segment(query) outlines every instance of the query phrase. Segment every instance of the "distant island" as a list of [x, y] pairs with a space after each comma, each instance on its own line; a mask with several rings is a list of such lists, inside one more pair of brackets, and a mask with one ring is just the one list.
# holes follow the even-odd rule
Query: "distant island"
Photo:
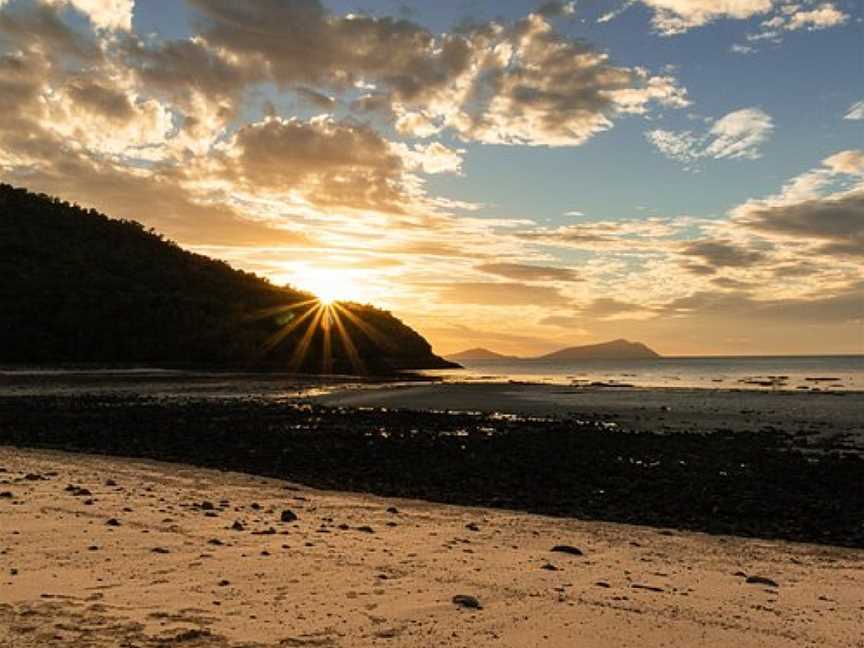
[[476, 348], [446, 356], [450, 360], [456, 362], [511, 360], [526, 362], [562, 362], [580, 360], [607, 359], [646, 359], [663, 357], [642, 343], [629, 341], [622, 338], [611, 341], [597, 344], [569, 347], [541, 356], [524, 358], [499, 354], [484, 348]]
[[518, 356], [509, 356], [500, 354], [481, 347], [477, 347], [458, 353], [446, 356], [448, 360], [455, 362], [474, 361], [501, 360], [518, 360]]
[[134, 221], [117, 220], [52, 197], [0, 183], [0, 363], [40, 365], [87, 364], [137, 364], [224, 367], [320, 373], [382, 373], [397, 370], [459, 367], [433, 354], [429, 342], [390, 313], [366, 304], [342, 303], [332, 307], [322, 305], [312, 294], [289, 286], [277, 286], [256, 275], [231, 268], [227, 263], [187, 251]]

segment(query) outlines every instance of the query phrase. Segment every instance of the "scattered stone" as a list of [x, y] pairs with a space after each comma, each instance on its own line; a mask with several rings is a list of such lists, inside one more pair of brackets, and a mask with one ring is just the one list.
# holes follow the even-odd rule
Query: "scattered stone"
[[0, 492], [0, 499], [13, 499], [14, 497], [13, 493], [9, 491], [2, 491], [4, 492]]
[[599, 582], [595, 582], [595, 586], [597, 586], [603, 588], [611, 588], [610, 584], [604, 581], [597, 581]]
[[244, 525], [238, 520], [232, 524], [231, 529], [231, 530], [236, 531], [244, 531], [245, 529]]
[[88, 546], [88, 551], [98, 551], [99, 549], [99, 547], [95, 545], [90, 545], [92, 546]]
[[640, 584], [632, 584], [631, 587], [635, 589], [640, 589], [655, 592], [663, 592], [665, 591], [661, 588], [653, 586]]
[[261, 509], [261, 505], [256, 502], [253, 502], [250, 506], [252, 509], [257, 511]]
[[30, 481], [43, 481], [47, 478], [39, 474], [33, 473], [27, 473], [24, 477], [25, 480]]
[[399, 510], [395, 507], [391, 506], [386, 509], [386, 512], [390, 514], [399, 514]]
[[113, 487], [117, 486], [117, 483], [112, 479], [107, 479], [105, 482], [105, 486], [109, 487]]
[[208, 541], [208, 544], [218, 546], [223, 546], [224, 544], [220, 539], [216, 538], [215, 538]]
[[584, 554], [581, 550], [575, 547], [568, 545], [556, 545], [550, 550], [553, 552], [563, 553], [575, 556], [583, 556]]
[[216, 508], [215, 507], [213, 503], [208, 501], [204, 501], [200, 503], [199, 508], [205, 511], [212, 511]]
[[282, 511], [280, 518], [281, 522], [286, 523], [290, 523], [298, 520], [298, 516], [292, 511], [288, 509]]
[[222, 579], [218, 584], [220, 587], [224, 587], [230, 585], [230, 581]]
[[168, 549], [160, 547], [156, 547], [151, 550], [153, 552], [151, 553], [162, 554], [167, 554], [171, 552]]
[[478, 525], [472, 522], [472, 523], [467, 524], [465, 528], [471, 531], [476, 532], [480, 531], [480, 529]]
[[773, 580], [765, 577], [759, 576], [748, 576], [745, 582], [749, 584], [756, 584], [763, 585], [776, 588], [779, 587], [779, 584]]
[[540, 568], [542, 569], [550, 571], [559, 571], [559, 568], [554, 565], [550, 563], [546, 563]]
[[357, 527], [357, 531], [358, 531], [371, 534], [375, 533], [374, 529], [367, 525], [363, 525], [365, 526], [361, 526]]
[[115, 518], [111, 518], [105, 522], [107, 526], [117, 527], [121, 526], [121, 523]]
[[267, 528], [269, 529], [254, 531], [253, 530], [252, 535], [272, 535], [276, 534], [276, 529], [272, 527]]
[[338, 525], [337, 528], [341, 530], [349, 530], [350, 528], [350, 526], [344, 523], [342, 523]]
[[463, 608], [481, 610], [482, 606], [478, 599], [472, 596], [459, 594], [452, 597], [452, 602], [456, 605]]

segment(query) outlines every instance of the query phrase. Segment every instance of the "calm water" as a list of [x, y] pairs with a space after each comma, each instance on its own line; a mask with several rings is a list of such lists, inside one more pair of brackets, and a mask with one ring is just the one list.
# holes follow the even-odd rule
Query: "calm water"
[[[451, 382], [480, 381], [506, 382], [511, 381], [575, 385], [597, 383], [643, 387], [678, 387], [718, 389], [864, 391], [864, 356], [791, 357], [673, 358], [621, 361], [583, 361], [576, 363], [551, 363], [506, 361], [467, 363], [465, 369], [419, 372], [424, 376]], [[266, 398], [289, 399], [346, 387], [373, 388], [377, 385], [401, 382], [400, 378], [386, 380], [370, 379], [365, 380], [344, 376], [302, 376], [278, 374], [189, 372], [152, 369], [95, 370], [39, 369], [0, 367], [0, 396], [100, 394], [131, 394], [164, 397]]]
[[760, 357], [699, 357], [632, 360], [587, 360], [576, 362], [496, 361], [464, 362], [465, 369], [424, 372], [448, 380], [545, 382], [559, 384], [588, 384], [595, 382], [646, 387], [677, 387], [757, 389], [864, 390], [864, 355], [860, 356]]

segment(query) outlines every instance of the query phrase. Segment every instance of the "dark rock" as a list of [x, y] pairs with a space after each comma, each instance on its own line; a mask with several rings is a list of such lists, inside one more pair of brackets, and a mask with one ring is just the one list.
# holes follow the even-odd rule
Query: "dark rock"
[[109, 487], [113, 487], [117, 486], [117, 484], [115, 480], [111, 479], [107, 479], [105, 482], [105, 486]]
[[399, 510], [395, 507], [391, 506], [386, 509], [386, 512], [390, 514], [399, 514]]
[[579, 549], [575, 547], [568, 545], [556, 545], [550, 550], [553, 552], [563, 553], [575, 556], [584, 556], [583, 552]]
[[560, 569], [554, 565], [550, 563], [545, 563], [547, 564], [542, 565], [541, 569], [547, 570], [550, 571], [557, 571]]
[[225, 544], [220, 540], [220, 539], [216, 538], [208, 540], [208, 544], [216, 546], [221, 546]]
[[4, 492], [0, 492], [0, 499], [13, 499], [14, 497], [13, 493], [9, 491], [2, 491]]
[[230, 585], [230, 581], [222, 579], [218, 584], [220, 587], [224, 587]]
[[156, 547], [151, 550], [153, 552], [151, 553], [162, 554], [167, 554], [171, 552], [168, 549], [160, 547]]
[[372, 534], [375, 533], [374, 529], [369, 526], [365, 525], [363, 526], [358, 526], [356, 530], [361, 532], [366, 533]]
[[634, 589], [638, 589], [650, 591], [655, 592], [663, 592], [665, 591], [661, 588], [653, 586], [640, 584], [633, 584], [630, 586]]
[[479, 532], [480, 530], [479, 526], [476, 524], [472, 522], [472, 523], [467, 524], [465, 528], [468, 530], [475, 532]]
[[244, 531], [245, 529], [244, 525], [238, 520], [232, 524], [231, 529], [231, 530], [236, 531]]
[[280, 517], [280, 521], [284, 523], [290, 523], [298, 520], [298, 516], [292, 511], [288, 509], [282, 511]]
[[121, 523], [115, 518], [111, 518], [106, 521], [106, 525], [108, 526], [117, 527], [121, 526]]
[[204, 501], [200, 503], [199, 508], [202, 510], [207, 511], [211, 511], [215, 509], [215, 507], [213, 503], [209, 501]]
[[759, 576], [748, 576], [745, 582], [749, 584], [756, 584], [763, 585], [776, 588], [779, 587], [779, 584], [773, 580], [765, 577]]
[[482, 606], [478, 599], [472, 596], [459, 594], [452, 597], [452, 602], [456, 605], [464, 608], [481, 610]]
[[595, 582], [595, 586], [597, 586], [603, 588], [611, 588], [610, 584], [604, 581], [597, 581], [599, 582]]
[[27, 473], [24, 477], [25, 480], [30, 481], [43, 481], [47, 478], [39, 474], [33, 473]]

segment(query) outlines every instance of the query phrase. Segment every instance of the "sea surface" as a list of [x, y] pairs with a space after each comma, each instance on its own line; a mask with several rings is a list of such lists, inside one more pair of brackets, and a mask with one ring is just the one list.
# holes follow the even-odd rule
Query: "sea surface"
[[587, 360], [575, 362], [493, 361], [463, 363], [466, 368], [417, 372], [383, 379], [342, 376], [303, 376], [273, 373], [236, 373], [138, 368], [110, 369], [0, 367], [0, 396], [100, 394], [115, 394], [163, 397], [193, 397], [295, 399], [347, 387], [366, 388], [425, 380], [449, 382], [517, 382], [614, 388], [629, 387], [731, 389], [739, 390], [864, 391], [864, 355], [857, 356], [765, 357], [697, 357], [632, 360]]
[[834, 391], [864, 391], [864, 355], [845, 356], [687, 357], [629, 360], [585, 360], [569, 362], [514, 361], [508, 360], [463, 362], [464, 369], [429, 371], [423, 373], [449, 381], [493, 381], [538, 382], [554, 384], [583, 385], [598, 383], [609, 386], [664, 387], [727, 389]]

